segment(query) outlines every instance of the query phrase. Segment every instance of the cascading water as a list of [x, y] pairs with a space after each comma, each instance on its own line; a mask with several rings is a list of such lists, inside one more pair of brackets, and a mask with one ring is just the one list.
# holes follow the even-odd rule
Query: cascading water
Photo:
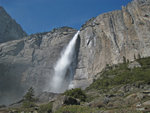
[[[59, 93], [64, 91], [65, 90], [63, 86], [64, 86], [66, 77], [67, 71], [69, 68], [73, 60], [73, 57], [75, 50], [76, 41], [78, 37], [79, 33], [79, 31], [78, 31], [71, 40], [64, 51], [63, 52], [60, 58], [57, 62], [54, 68], [54, 75], [51, 82], [50, 87], [51, 85], [51, 89], [50, 91], [52, 92]], [[69, 81], [67, 82], [71, 82], [72, 78], [71, 80], [72, 77], [69, 77]], [[67, 86], [65, 86], [65, 87], [69, 87]]]

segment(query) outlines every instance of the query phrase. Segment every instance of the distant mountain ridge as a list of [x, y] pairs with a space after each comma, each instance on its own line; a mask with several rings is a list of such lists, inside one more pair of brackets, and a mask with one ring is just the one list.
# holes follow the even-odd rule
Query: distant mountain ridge
[[0, 6], [0, 43], [1, 43], [13, 40], [19, 39], [25, 36], [27, 36], [27, 35], [23, 30], [20, 25], [16, 23], [16, 21], [12, 19], [9, 15], [4, 9], [4, 8]]

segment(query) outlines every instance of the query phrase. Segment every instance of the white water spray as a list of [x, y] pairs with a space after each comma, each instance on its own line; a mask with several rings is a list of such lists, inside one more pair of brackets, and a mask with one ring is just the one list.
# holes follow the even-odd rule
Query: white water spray
[[54, 75], [51, 82], [51, 91], [57, 93], [63, 92], [65, 90], [63, 86], [64, 83], [65, 85], [64, 81], [65, 83], [65, 78], [67, 71], [69, 67], [72, 62], [73, 58], [73, 55], [75, 51], [75, 47], [77, 38], [79, 34], [79, 31], [78, 31], [71, 40], [64, 51], [63, 52], [60, 58], [57, 62], [54, 68]]

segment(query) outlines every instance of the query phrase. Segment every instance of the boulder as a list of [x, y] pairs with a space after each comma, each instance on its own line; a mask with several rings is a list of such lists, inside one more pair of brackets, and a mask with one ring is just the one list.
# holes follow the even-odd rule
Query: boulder
[[62, 96], [58, 97], [53, 103], [53, 106], [52, 111], [54, 112], [60, 108], [61, 107], [65, 105], [80, 105], [80, 101], [74, 98], [67, 96]]
[[143, 103], [141, 104], [145, 106], [150, 106], [150, 100], [147, 101]]
[[140, 63], [136, 62], [138, 61], [134, 61], [128, 64], [128, 68], [131, 69], [141, 67]]

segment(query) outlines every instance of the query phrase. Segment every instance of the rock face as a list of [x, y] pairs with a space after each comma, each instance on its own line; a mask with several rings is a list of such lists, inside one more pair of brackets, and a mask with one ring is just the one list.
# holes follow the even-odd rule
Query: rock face
[[25, 89], [26, 89], [32, 86], [35, 89], [36, 93], [49, 89], [49, 84], [51, 77], [53, 74], [53, 67], [60, 56], [61, 52], [66, 46], [70, 40], [76, 32], [77, 31], [73, 29], [68, 27], [62, 27], [64, 28], [55, 29], [50, 32], [32, 35], [19, 40], [10, 41], [5, 43], [0, 44], [0, 74], [1, 72], [0, 79], [0, 104], [6, 104], [15, 101], [17, 97], [22, 97], [24, 93]]
[[[97, 73], [101, 72], [103, 68], [105, 68], [106, 64], [112, 65], [119, 63], [123, 61], [123, 56], [127, 59], [131, 61], [136, 57], [140, 55], [142, 57], [150, 56], [150, 0], [134, 0], [125, 7], [122, 7], [122, 10], [115, 11], [103, 14], [86, 22], [81, 28], [80, 35], [77, 41], [76, 54], [78, 59], [74, 61], [70, 67], [71, 71], [75, 72], [74, 77], [72, 84], [76, 87], [80, 87], [84, 88], [90, 84]], [[7, 42], [0, 44], [0, 84], [0, 104], [6, 104], [16, 100], [16, 97], [22, 97], [26, 89], [32, 86], [37, 93], [46, 90], [49, 86], [49, 82], [53, 73], [53, 67], [60, 56], [61, 52], [66, 46], [70, 40], [74, 35], [77, 31], [71, 28], [63, 27], [64, 28], [55, 29], [50, 32], [32, 35], [21, 39]], [[12, 34], [17, 32], [9, 30], [12, 37], [18, 38], [23, 36], [18, 35], [16, 36]], [[7, 34], [5, 34], [8, 38]]]
[[134, 0], [126, 6], [121, 8], [123, 9], [103, 14], [91, 19], [84, 24], [81, 29], [80, 36], [81, 42], [79, 52], [78, 64], [74, 78], [73, 84], [77, 87], [85, 87], [91, 83], [94, 76], [102, 70], [106, 65], [106, 64], [113, 65], [111, 64], [116, 64], [123, 61], [123, 56], [127, 59], [131, 61], [134, 60], [134, 56], [137, 58], [139, 54], [142, 57], [150, 56], [150, 5], [150, 1], [148, 0]]
[[19, 39], [27, 35], [22, 29], [19, 24], [16, 23], [15, 20], [12, 19], [2, 7], [0, 7], [0, 43], [8, 41], [13, 40]]

